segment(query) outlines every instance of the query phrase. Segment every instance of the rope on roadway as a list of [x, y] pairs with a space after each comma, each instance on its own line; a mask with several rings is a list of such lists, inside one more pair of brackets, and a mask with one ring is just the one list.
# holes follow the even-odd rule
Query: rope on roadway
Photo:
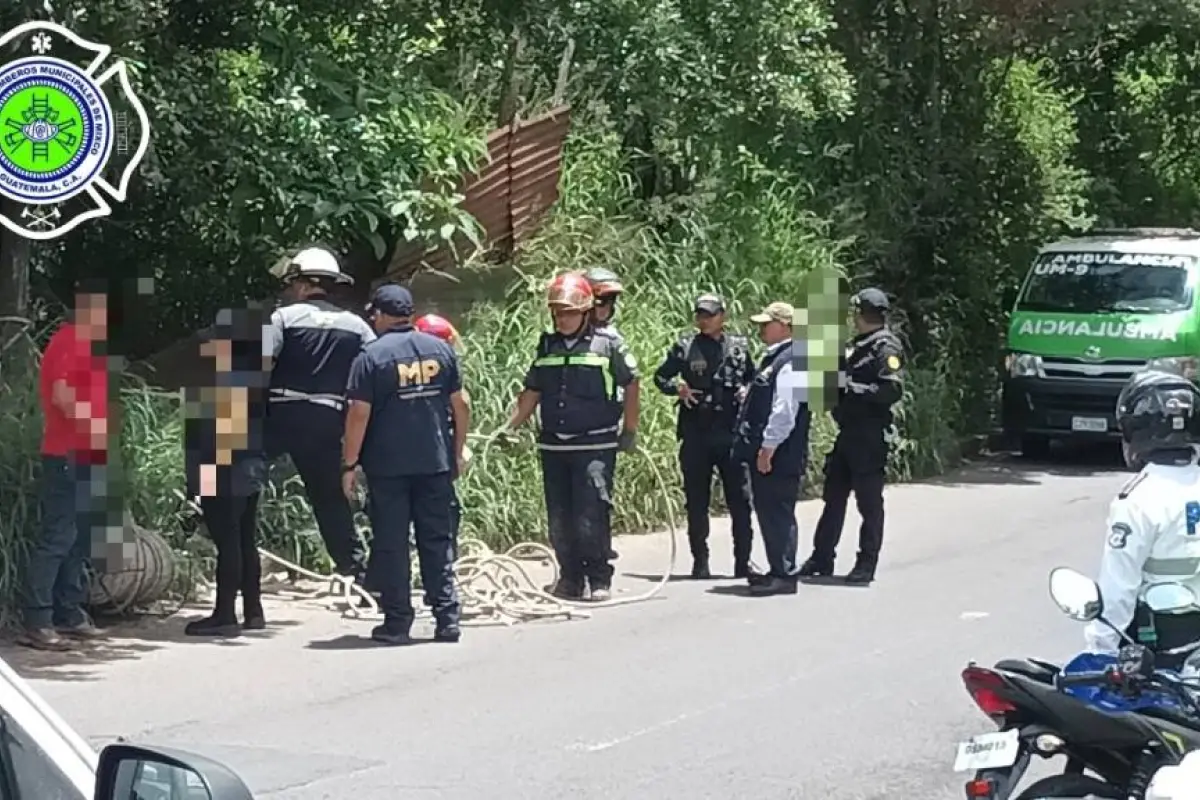
[[[532, 576], [526, 565], [533, 560], [553, 568], [553, 584], [561, 573], [552, 549], [535, 541], [522, 542], [501, 553], [495, 552], [479, 539], [469, 538], [459, 541], [460, 554], [454, 565], [456, 584], [463, 607], [464, 625], [509, 625], [532, 620], [590, 618], [592, 609], [617, 607], [647, 601], [658, 595], [670, 580], [678, 555], [677, 509], [672, 501], [667, 522], [669, 549], [661, 577], [653, 587], [643, 593], [596, 602], [567, 600], [550, 595]], [[260, 556], [292, 572], [316, 581], [328, 583], [329, 607], [341, 608], [343, 617], [357, 619], [374, 619], [382, 616], [376, 600], [349, 576], [318, 574], [260, 548]], [[665, 496], [669, 496], [668, 487], [661, 471], [647, 452], [639, 448], [635, 451], [647, 460], [659, 489]], [[481, 460], [499, 436], [498, 432], [482, 438]]]

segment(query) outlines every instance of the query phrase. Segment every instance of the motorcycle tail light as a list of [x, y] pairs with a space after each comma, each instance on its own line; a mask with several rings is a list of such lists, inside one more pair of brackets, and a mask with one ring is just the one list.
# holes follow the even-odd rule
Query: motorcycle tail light
[[962, 679], [966, 689], [983, 713], [998, 724], [1002, 722], [1008, 714], [1018, 710], [1013, 703], [1002, 697], [1000, 693], [1005, 685], [1004, 679], [997, 673], [981, 667], [970, 666], [962, 671]]
[[965, 786], [966, 796], [969, 800], [991, 800], [994, 795], [994, 784], [989, 779], [977, 779], [969, 781]]

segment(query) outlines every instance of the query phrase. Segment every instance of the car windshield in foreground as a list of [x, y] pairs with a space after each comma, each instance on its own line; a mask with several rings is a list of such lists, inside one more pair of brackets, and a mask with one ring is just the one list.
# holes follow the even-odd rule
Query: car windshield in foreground
[[1194, 256], [1103, 252], [1058, 252], [1041, 254], [1036, 261], [1018, 305], [1020, 310], [1083, 313], [1170, 313], [1190, 308], [1192, 301], [1192, 291], [1189, 278], [1197, 260]]

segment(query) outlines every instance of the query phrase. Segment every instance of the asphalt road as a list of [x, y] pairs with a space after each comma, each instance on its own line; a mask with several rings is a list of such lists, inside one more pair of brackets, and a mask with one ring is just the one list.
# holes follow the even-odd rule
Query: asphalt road
[[[288, 624], [271, 637], [229, 645], [167, 641], [113, 645], [111, 662], [53, 670], [25, 663], [38, 688], [83, 734], [101, 743], [118, 735], [195, 750], [233, 765], [260, 798], [388, 800], [566, 797], [580, 800], [794, 798], [949, 800], [962, 797], [963, 777], [950, 771], [957, 741], [991, 728], [963, 690], [958, 674], [968, 661], [1014, 656], [1069, 657], [1082, 645], [1082, 627], [1059, 614], [1046, 592], [1047, 572], [1060, 564], [1094, 572], [1102, 546], [1106, 505], [1128, 476], [1103, 454], [1030, 470], [1006, 459], [983, 462], [941, 482], [888, 488], [888, 537], [878, 582], [870, 589], [805, 585], [798, 596], [757, 599], [719, 593], [733, 581], [671, 582], [658, 600], [597, 613], [591, 620], [471, 630], [460, 645], [380, 649], [360, 647], [354, 637], [370, 626], [297, 606], [274, 613]], [[618, 588], [629, 594], [651, 587], [645, 576], [660, 572], [666, 540], [661, 536], [621, 541]], [[820, 503], [805, 503], [800, 510], [805, 543], [819, 513]], [[718, 521], [717, 567], [728, 569], [725, 523]], [[857, 518], [839, 567], [850, 569]]]

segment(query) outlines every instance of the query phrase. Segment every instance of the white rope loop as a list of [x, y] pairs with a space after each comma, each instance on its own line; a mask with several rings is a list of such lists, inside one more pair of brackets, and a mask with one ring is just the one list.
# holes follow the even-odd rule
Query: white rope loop
[[[668, 521], [669, 543], [668, 558], [658, 582], [645, 593], [596, 602], [567, 600], [552, 595], [534, 579], [525, 565], [532, 560], [553, 568], [552, 584], [557, 581], [560, 571], [553, 550], [536, 541], [521, 542], [502, 553], [493, 552], [482, 540], [471, 538], [459, 540], [459, 556], [454, 565], [455, 582], [460, 597], [464, 625], [511, 625], [521, 622], [551, 619], [590, 619], [590, 609], [618, 607], [647, 601], [657, 596], [669, 582], [678, 554], [676, 507], [672, 502]], [[354, 619], [380, 619], [381, 613], [376, 600], [350, 577], [338, 575], [327, 576], [308, 570], [260, 548], [259, 552], [262, 557], [294, 573], [328, 585], [328, 607], [341, 610], [343, 617]], [[637, 450], [650, 464], [660, 491], [667, 496], [668, 487], [653, 459], [643, 451]], [[484, 457], [499, 434], [486, 436], [479, 456]]]

